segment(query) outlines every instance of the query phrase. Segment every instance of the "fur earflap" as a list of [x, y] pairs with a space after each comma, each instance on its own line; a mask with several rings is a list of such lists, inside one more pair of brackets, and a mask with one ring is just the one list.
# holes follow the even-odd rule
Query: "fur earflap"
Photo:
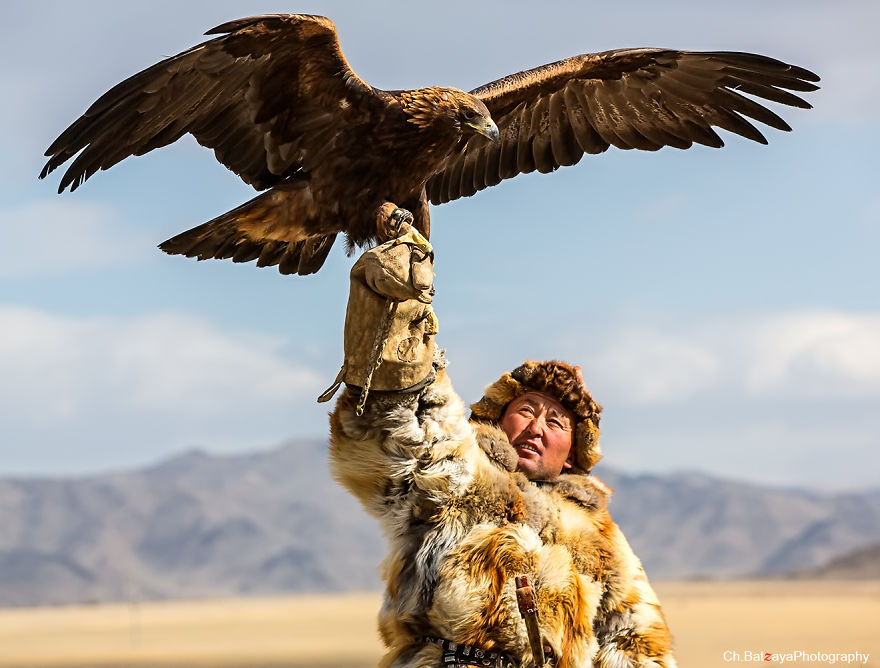
[[573, 472], [589, 473], [601, 457], [599, 442], [599, 425], [601, 406], [594, 401], [580, 377], [579, 370], [563, 362], [557, 361], [538, 362], [528, 361], [503, 376], [487, 387], [483, 397], [471, 406], [471, 420], [498, 423], [510, 401], [530, 391], [540, 392], [558, 401], [575, 415], [576, 423], [573, 438], [574, 457]]

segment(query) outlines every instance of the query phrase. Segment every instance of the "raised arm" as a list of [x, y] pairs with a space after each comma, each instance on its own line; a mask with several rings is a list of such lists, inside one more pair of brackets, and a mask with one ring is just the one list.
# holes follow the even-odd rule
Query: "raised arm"
[[395, 523], [395, 514], [414, 508], [428, 519], [474, 481], [472, 468], [486, 465], [467, 422], [465, 406], [452, 387], [445, 373], [445, 361], [435, 347], [436, 319], [431, 308], [433, 265], [430, 244], [411, 232], [365, 253], [352, 268], [350, 293], [345, 326], [345, 361], [337, 381], [346, 386], [331, 417], [330, 453], [334, 474], [375, 517]]

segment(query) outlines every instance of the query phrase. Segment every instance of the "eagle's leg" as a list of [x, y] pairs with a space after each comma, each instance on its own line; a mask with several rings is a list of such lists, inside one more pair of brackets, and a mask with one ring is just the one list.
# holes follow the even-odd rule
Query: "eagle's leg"
[[419, 247], [426, 253], [432, 252], [431, 244], [420, 232], [413, 227], [414, 217], [412, 213], [406, 209], [401, 208], [390, 202], [386, 202], [378, 208], [376, 217], [377, 237], [380, 243], [397, 238], [406, 233], [410, 233]]

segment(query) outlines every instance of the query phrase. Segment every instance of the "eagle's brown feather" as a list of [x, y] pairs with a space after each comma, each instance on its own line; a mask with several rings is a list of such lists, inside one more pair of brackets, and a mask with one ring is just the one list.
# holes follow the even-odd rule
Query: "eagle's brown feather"
[[435, 205], [469, 195], [521, 173], [549, 171], [578, 162], [584, 153], [598, 154], [611, 146], [623, 149], [657, 150], [665, 145], [683, 149], [697, 143], [713, 147], [723, 147], [723, 141], [711, 128], [718, 127], [764, 144], [767, 140], [749, 119], [783, 131], [791, 130], [788, 124], [775, 113], [741, 93], [792, 106], [810, 109], [810, 104], [788, 91], [816, 91], [818, 77], [810, 71], [762, 56], [735, 52], [692, 52], [657, 49], [629, 49], [577, 56], [512, 75], [470, 91], [485, 103], [500, 131], [500, 161], [499, 147], [478, 136], [462, 139], [447, 166], [428, 181], [427, 194]]
[[[376, 240], [378, 215], [389, 201], [412, 211], [416, 228], [427, 236], [430, 227], [428, 202], [441, 203], [469, 195], [521, 173], [551, 171], [612, 147], [656, 150], [666, 145], [684, 149], [695, 143], [718, 147], [724, 145], [713, 126], [767, 143], [749, 119], [786, 131], [789, 125], [747, 95], [807, 109], [810, 105], [789, 91], [811, 92], [818, 78], [809, 71], [760, 56], [738, 53], [699, 53], [652, 49], [632, 49], [582, 55], [509, 76], [467, 93], [449, 87], [387, 92], [370, 87], [353, 72], [342, 53], [333, 23], [322, 16], [268, 15], [231, 21], [205, 33], [219, 36], [158, 63], [111, 88], [50, 145], [41, 178], [72, 158], [58, 188], [74, 190], [92, 175], [132, 155], [141, 155], [191, 133], [199, 143], [213, 150], [218, 160], [256, 189], [269, 191], [233, 210], [161, 244], [163, 251], [199, 258], [230, 258], [237, 262], [257, 260], [259, 266], [278, 265], [282, 273], [312, 273], [320, 268], [338, 232], [346, 232], [349, 248]], [[477, 117], [491, 124], [490, 114], [500, 130], [500, 140], [492, 142], [467, 122]]]
[[336, 237], [336, 232], [311, 234], [302, 229], [300, 222], [313, 219], [320, 215], [311, 196], [307, 179], [295, 178], [281, 184], [228, 212], [212, 220], [180, 234], [160, 244], [162, 250], [171, 254], [180, 254], [200, 260], [212, 258], [246, 262], [257, 260], [257, 267], [277, 266], [282, 274], [308, 274], [316, 272], [323, 264]]
[[[200, 144], [213, 149], [218, 160], [260, 191], [282, 181], [288, 174], [319, 158], [324, 149], [323, 135], [333, 132], [340, 123], [367, 124], [370, 119], [359, 112], [361, 100], [373, 100], [372, 89], [351, 70], [341, 51], [334, 25], [324, 17], [301, 15], [273, 15], [233, 21], [210, 30], [205, 34], [225, 34], [163, 61], [122, 82], [102, 96], [47, 149], [50, 159], [40, 176], [44, 176], [83, 149], [60, 182], [59, 193], [68, 187], [74, 190], [99, 169], [106, 169], [130, 155], [141, 155], [191, 133]], [[340, 108], [339, 100], [347, 97], [351, 103], [346, 109]]]

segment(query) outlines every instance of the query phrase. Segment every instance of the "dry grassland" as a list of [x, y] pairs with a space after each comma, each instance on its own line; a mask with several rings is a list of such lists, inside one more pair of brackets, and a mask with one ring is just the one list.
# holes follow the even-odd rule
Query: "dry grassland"
[[[0, 610], [0, 667], [7, 667], [190, 666], [199, 667], [314, 666], [339, 667], [374, 666], [381, 652], [374, 621], [380, 598], [377, 594], [232, 600]], [[670, 626], [675, 634], [679, 663], [686, 668], [738, 665], [724, 660], [724, 652], [783, 652], [800, 650], [830, 652], [857, 651], [870, 654], [869, 666], [880, 666], [880, 582], [752, 582], [708, 583], [658, 583], [657, 588]], [[826, 665], [799, 661], [788, 665]]]
[[[691, 583], [656, 583], [656, 589], [676, 643], [676, 657], [683, 668], [701, 668], [715, 666], [780, 665], [761, 661], [756, 664], [744, 661], [746, 651], [763, 656], [764, 652], [781, 653], [798, 651], [834, 653], [857, 652], [871, 654], [867, 666], [880, 667], [880, 581], [802, 581]], [[728, 650], [740, 653], [741, 661], [725, 661], [724, 654]], [[788, 666], [824, 666], [829, 664], [799, 661], [784, 664]]]

